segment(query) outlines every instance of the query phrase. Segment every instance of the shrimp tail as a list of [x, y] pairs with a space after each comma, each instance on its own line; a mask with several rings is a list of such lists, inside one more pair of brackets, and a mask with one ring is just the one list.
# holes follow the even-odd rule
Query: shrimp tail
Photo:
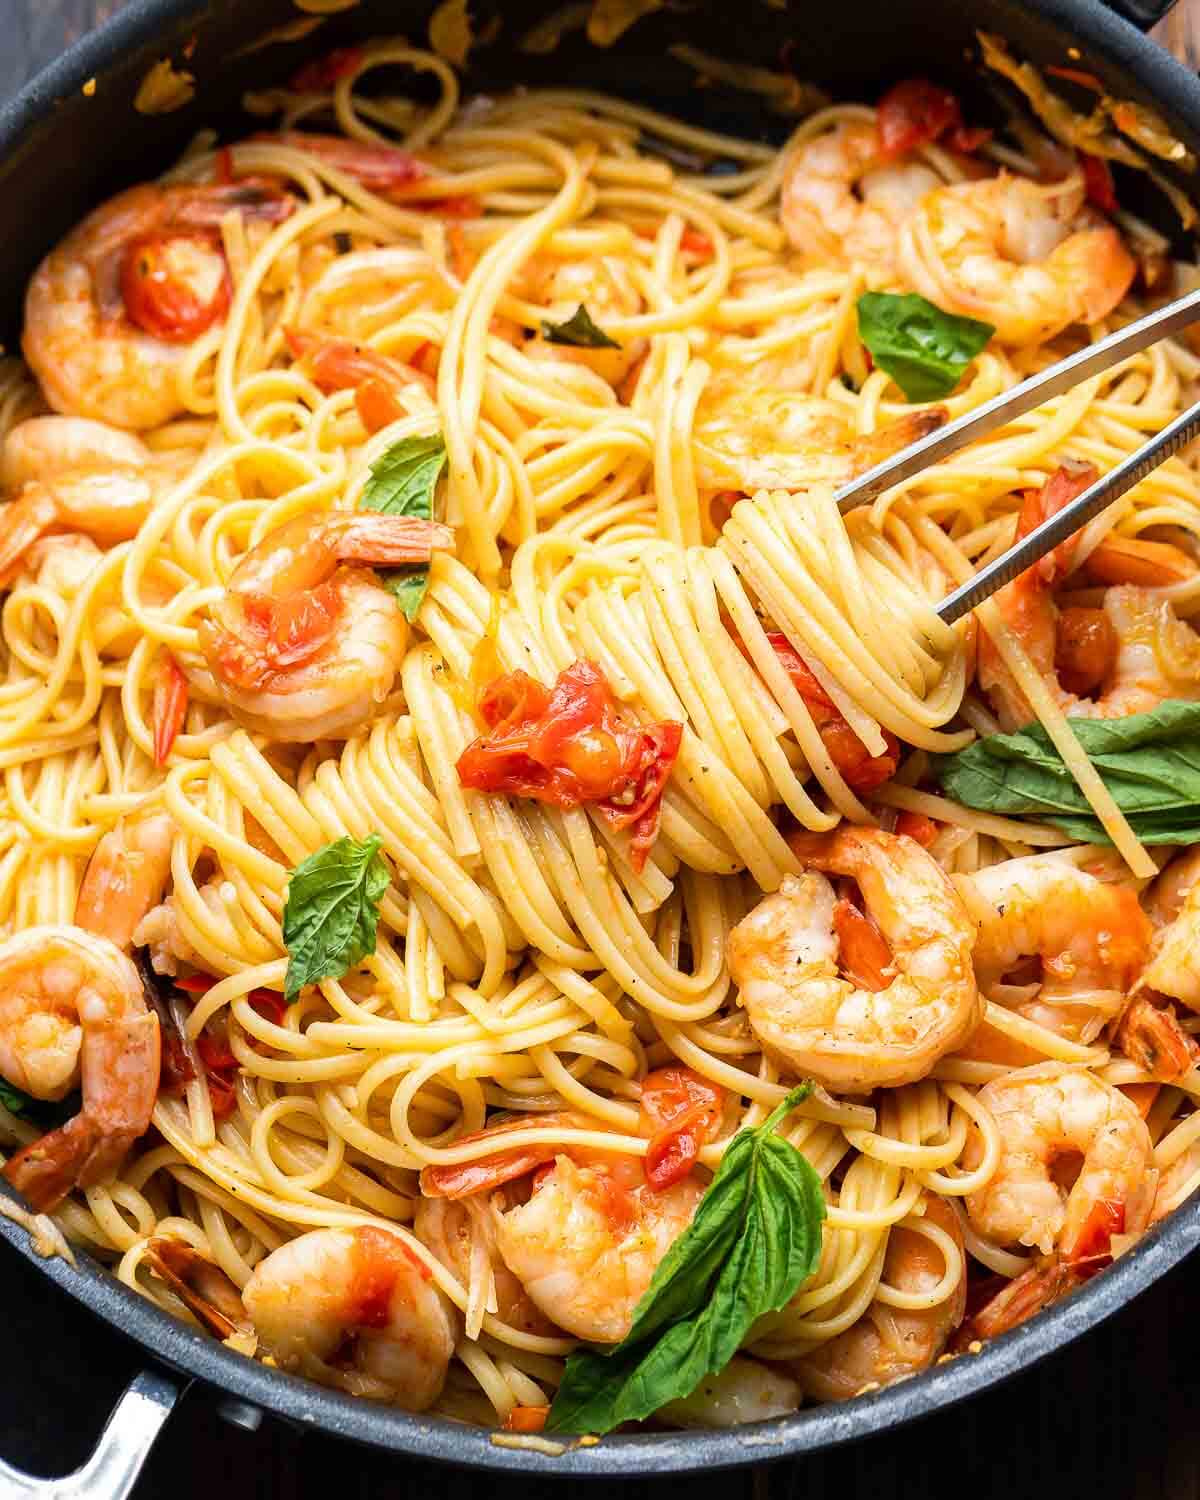
[[18, 1152], [5, 1164], [4, 1175], [40, 1213], [54, 1209], [74, 1186], [93, 1186], [112, 1177], [133, 1143], [147, 1130], [157, 1091], [160, 1056], [160, 1032], [157, 1017], [147, 1012], [114, 1020], [82, 1055], [84, 1106], [79, 1115]]
[[100, 1131], [96, 1121], [81, 1113], [65, 1124], [15, 1153], [5, 1165], [3, 1175], [26, 1199], [36, 1212], [48, 1212], [57, 1207], [75, 1185], [83, 1181], [100, 1145]]
[[340, 524], [335, 544], [337, 558], [339, 562], [392, 566], [429, 562], [434, 551], [453, 550], [454, 532], [445, 524], [409, 517], [370, 512], [355, 512]]
[[1141, 994], [1131, 1003], [1122, 1019], [1116, 1035], [1117, 1044], [1127, 1057], [1159, 1082], [1174, 1082], [1190, 1071], [1200, 1054], [1200, 1049], [1194, 1039], [1184, 1032], [1171, 1008], [1155, 1006], [1147, 996]]
[[953, 1352], [965, 1351], [974, 1341], [991, 1339], [1018, 1326], [1080, 1285], [1082, 1278], [1069, 1266], [1057, 1261], [1047, 1265], [1034, 1266], [1009, 1282], [964, 1324], [953, 1342]]
[[172, 208], [168, 222], [170, 228], [215, 232], [219, 230], [222, 219], [231, 212], [237, 212], [247, 218], [268, 223], [278, 223], [288, 218], [296, 206], [296, 200], [271, 179], [247, 176], [229, 184], [217, 184], [189, 190], [178, 206]]
[[224, 1341], [239, 1332], [248, 1331], [252, 1326], [237, 1288], [214, 1263], [183, 1241], [163, 1236], [152, 1239], [147, 1246], [145, 1258], [155, 1275], [167, 1285], [209, 1332]]
[[9, 502], [0, 518], [0, 578], [9, 573], [33, 544], [58, 522], [59, 514], [57, 503], [49, 490], [40, 484], [28, 484], [15, 499]]
[[855, 470], [862, 473], [941, 428], [949, 418], [949, 411], [943, 406], [934, 406], [921, 410], [912, 412], [878, 431], [856, 439], [854, 446]]

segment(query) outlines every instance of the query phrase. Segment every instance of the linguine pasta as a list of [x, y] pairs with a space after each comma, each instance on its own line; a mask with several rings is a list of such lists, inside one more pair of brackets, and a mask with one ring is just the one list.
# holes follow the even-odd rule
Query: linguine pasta
[[[496, 1147], [472, 1138], [500, 1112], [548, 1116], [522, 1143], [645, 1158], [639, 1084], [649, 1071], [679, 1063], [727, 1093], [720, 1129], [698, 1149], [701, 1174], [715, 1170], [738, 1129], [760, 1125], [793, 1082], [749, 1026], [725, 958], [730, 931], [801, 866], [789, 832], [933, 819], [932, 851], [970, 911], [975, 872], [1036, 853], [1083, 868], [1091, 856], [1051, 824], [963, 808], [930, 786], [931, 760], [1000, 727], [973, 674], [983, 634], [1021, 686], [1123, 857], [1112, 876], [1140, 890], [1159, 869], [1084, 754], [1025, 646], [993, 603], [953, 628], [934, 613], [940, 598], [1014, 538], [1021, 501], [1070, 459], [1109, 469], [1191, 401], [1200, 361], [1186, 344], [1167, 339], [841, 518], [832, 494], [876, 438], [938, 406], [953, 418], [1143, 309], [1135, 292], [1101, 320], [1022, 345], [991, 341], [940, 403], [911, 404], [859, 341], [855, 304], [865, 290], [908, 290], [901, 271], [848, 255], [799, 253], [780, 220], [795, 153], [846, 125], [874, 127], [874, 109], [836, 104], [807, 117], [782, 151], [697, 128], [609, 97], [561, 88], [464, 103], [446, 61], [396, 40], [375, 42], [323, 87], [250, 98], [270, 132], [219, 149], [199, 139], [164, 181], [172, 187], [268, 179], [295, 199], [278, 223], [226, 211], [218, 227], [232, 287], [227, 313], [180, 350], [168, 377], [165, 419], [143, 426], [155, 498], [130, 540], [22, 559], [3, 602], [0, 734], [0, 921], [6, 933], [72, 922], [87, 861], [105, 833], [151, 810], [172, 820], [169, 891], [144, 936], [159, 968], [214, 980], [177, 1011], [185, 1048], [218, 1031], [228, 1040], [234, 1107], [217, 1109], [202, 1066], [181, 1091], [160, 1090], [150, 1130], [110, 1180], [80, 1189], [53, 1216], [69, 1240], [107, 1258], [123, 1281], [183, 1317], [195, 1316], [153, 1267], [156, 1241], [183, 1239], [242, 1289], [262, 1259], [304, 1231], [369, 1224], [393, 1228], [459, 1314], [455, 1356], [436, 1410], [493, 1424], [553, 1399], [573, 1338], [504, 1321], [488, 1256], [474, 1249], [463, 1277], [412, 1231], [422, 1172], [484, 1160]], [[437, 503], [456, 545], [436, 554], [395, 683], [357, 724], [331, 738], [276, 738], [222, 702], [200, 634], [243, 555], [292, 519], [355, 508], [394, 444], [441, 434], [447, 457]], [[1000, 1130], [980, 1090], [1012, 1067], [952, 1050], [913, 1083], [855, 1096], [817, 1087], [781, 1131], [821, 1178], [828, 1207], [818, 1268], [785, 1307], [755, 1324], [748, 1352], [779, 1364], [811, 1354], [861, 1321], [943, 1307], [966, 1285], [969, 1261], [1011, 1280], [1035, 1264], [1036, 1248], [989, 1240], [957, 1210], [965, 1239], [925, 1215], [930, 1197], [960, 1206], [997, 1172]], [[648, 857], [592, 805], [564, 806], [470, 789], [457, 775], [485, 682], [521, 670], [547, 687], [579, 658], [599, 665], [629, 723], [684, 726]], [[271, 1010], [254, 996], [285, 989], [284, 906], [293, 869], [333, 841], [376, 834], [388, 873], [373, 953]], [[1188, 455], [1158, 467], [1085, 535], [1200, 541], [1200, 479]], [[1000, 993], [985, 998], [987, 1024], [1030, 1058], [1072, 1065], [1116, 1087], [1151, 1081], [1102, 1031], [1073, 1039], [1024, 1014]], [[288, 338], [295, 332], [365, 347], [401, 368], [389, 421], [370, 431], [352, 385], [326, 389]], [[774, 644], [777, 633], [797, 652], [867, 758], [903, 746], [894, 777], [865, 791], [845, 774]], [[430, 169], [400, 194], [375, 189], [348, 157], [305, 148], [314, 127], [360, 145], [416, 152]], [[1197, 1135], [1192, 1072], [1160, 1091], [1148, 1116], [1156, 1171], [1184, 1159]], [[1030, 162], [1011, 144], [983, 144], [974, 160], [931, 140], [913, 153], [935, 186]], [[164, 764], [155, 762], [155, 696], [168, 653], [190, 688], [185, 716]], [[942, 1268], [914, 1292], [887, 1280], [887, 1252], [897, 1225], [913, 1229]], [[23, 364], [0, 365], [0, 433], [47, 408]], [[363, 90], [375, 69], [401, 66], [437, 86], [433, 104]], [[579, 303], [610, 342], [600, 349], [552, 342]], [[648, 136], [725, 170], [686, 171], [647, 149]], [[1163, 591], [1183, 619], [1200, 605], [1200, 574]], [[41, 1127], [0, 1105], [4, 1139], [24, 1146]]]

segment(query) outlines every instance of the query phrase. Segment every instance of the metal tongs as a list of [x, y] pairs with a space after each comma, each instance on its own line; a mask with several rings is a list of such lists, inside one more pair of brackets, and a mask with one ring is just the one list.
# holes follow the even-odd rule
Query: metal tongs
[[[988, 433], [1200, 319], [1200, 289], [1170, 303], [1042, 371], [895, 454], [842, 488], [835, 497], [841, 513], [854, 509]], [[1200, 402], [1196, 403], [1059, 511], [985, 566], [941, 602], [936, 613], [951, 624], [1067, 539], [1200, 433]]]

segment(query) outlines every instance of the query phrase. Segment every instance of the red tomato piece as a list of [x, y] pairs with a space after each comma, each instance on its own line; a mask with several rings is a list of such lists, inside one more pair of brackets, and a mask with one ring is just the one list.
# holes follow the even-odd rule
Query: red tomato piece
[[505, 1431], [521, 1433], [533, 1433], [542, 1431], [550, 1411], [549, 1405], [515, 1406], [506, 1417], [503, 1426]]
[[126, 250], [121, 270], [121, 293], [127, 315], [133, 323], [152, 336], [169, 343], [190, 343], [224, 315], [231, 301], [232, 285], [224, 256], [215, 238], [200, 234], [150, 234], [134, 240]]
[[651, 1072], [643, 1081], [641, 1103], [644, 1126], [652, 1132], [644, 1163], [645, 1177], [652, 1188], [662, 1190], [688, 1177], [702, 1147], [714, 1137], [722, 1119], [725, 1095], [723, 1089], [685, 1067], [671, 1066]]
[[994, 132], [988, 128], [959, 126], [952, 129], [946, 137], [946, 144], [951, 150], [963, 155], [972, 155], [993, 136]]
[[413, 206], [439, 217], [453, 219], [474, 219], [482, 216], [483, 209], [479, 199], [472, 195], [457, 195], [415, 203]]
[[877, 993], [887, 988], [893, 977], [890, 971], [893, 957], [889, 944], [872, 919], [848, 898], [840, 897], [834, 905], [833, 928], [839, 943], [840, 965], [860, 988]]
[[173, 978], [171, 982], [176, 989], [192, 994], [204, 994], [219, 981], [210, 976], [198, 973], [192, 975]]
[[879, 101], [877, 113], [882, 155], [887, 159], [895, 158], [937, 140], [948, 131], [958, 129], [963, 123], [958, 101], [953, 94], [926, 79], [914, 78], [897, 83]]
[[311, 61], [296, 71], [287, 84], [290, 91], [302, 93], [323, 92], [331, 90], [338, 80], [356, 71], [364, 57], [363, 48], [352, 47], [334, 48], [323, 57]]
[[767, 638], [781, 664], [808, 708], [832, 761], [850, 788], [859, 794], [867, 794], [892, 777], [899, 762], [899, 741], [888, 731], [883, 732], [886, 748], [883, 755], [872, 757], [801, 656], [781, 632], [768, 631]]
[[520, 671], [496, 679], [482, 692], [477, 709], [489, 732], [470, 743], [456, 765], [461, 783], [472, 789], [525, 797], [565, 808], [591, 803], [614, 829], [632, 829], [631, 862], [639, 871], [658, 833], [662, 795], [681, 743], [682, 725], [673, 721], [634, 726], [620, 718], [612, 690], [599, 666], [582, 659], [561, 672], [552, 690]]
[[714, 253], [714, 246], [710, 237], [701, 231], [686, 227], [680, 238], [680, 249], [705, 257], [712, 257]]
[[282, 1025], [287, 1009], [283, 996], [277, 992], [261, 988], [251, 991], [247, 998], [252, 1008], [275, 1025]]
[[925, 848], [929, 848], [937, 837], [938, 825], [934, 820], [922, 814], [903, 810], [896, 819], [895, 832], [899, 835], [910, 837]]
[[1114, 181], [1108, 163], [1102, 158], [1080, 151], [1078, 155], [1082, 169], [1087, 200], [1105, 214], [1111, 216], [1118, 212], [1119, 204], [1116, 197]]
[[160, 767], [165, 764], [184, 721], [188, 705], [188, 683], [171, 652], [164, 651], [152, 702], [152, 719], [154, 734], [154, 761]]

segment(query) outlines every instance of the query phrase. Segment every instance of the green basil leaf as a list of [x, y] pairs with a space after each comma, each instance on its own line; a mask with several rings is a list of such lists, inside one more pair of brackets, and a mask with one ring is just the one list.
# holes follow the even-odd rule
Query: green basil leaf
[[304, 986], [326, 977], [341, 977], [355, 964], [375, 951], [379, 905], [390, 881], [387, 868], [378, 852], [383, 840], [374, 833], [360, 843], [347, 836], [330, 843], [301, 862], [292, 873], [285, 901], [282, 928], [289, 959], [285, 982], [285, 1001], [292, 1004]]
[[0, 1079], [0, 1102], [13, 1114], [28, 1121], [44, 1131], [56, 1129], [78, 1114], [82, 1106], [80, 1093], [77, 1088], [59, 1100], [41, 1100], [29, 1095], [6, 1080]]
[[725, 1368], [758, 1318], [783, 1306], [818, 1266], [825, 1205], [819, 1177], [802, 1155], [773, 1131], [783, 1116], [811, 1092], [811, 1083], [794, 1089], [761, 1127], [741, 1131], [730, 1144], [691, 1224], [666, 1254], [637, 1308], [627, 1337], [611, 1348], [582, 1350], [571, 1355], [547, 1422], [547, 1430], [572, 1433], [604, 1433], [627, 1421], [641, 1420], [672, 1400], [689, 1395], [707, 1375]]
[[415, 620], [428, 589], [429, 573], [427, 565], [411, 570], [391, 570], [381, 575], [381, 581], [384, 588], [393, 595], [409, 623]]
[[860, 295], [857, 306], [859, 336], [877, 366], [885, 371], [911, 401], [935, 401], [953, 392], [967, 366], [982, 351], [996, 330], [991, 324], [946, 312], [917, 294], [867, 293]]
[[581, 303], [572, 317], [558, 324], [543, 320], [542, 333], [547, 342], [578, 347], [621, 349], [621, 345], [597, 326], [590, 317], [585, 305]]
[[[1071, 727], [1137, 836], [1145, 843], [1191, 843], [1200, 841], [1200, 702], [1168, 700], [1149, 712], [1112, 720], [1071, 719]], [[1030, 816], [1054, 826], [1080, 842], [1107, 844], [1111, 842], [1042, 726], [1035, 723], [1016, 733], [984, 737], [961, 751], [935, 760], [934, 771], [945, 793], [966, 807], [1008, 816]]]
[[435, 487], [446, 461], [445, 444], [440, 433], [425, 437], [409, 437], [393, 443], [373, 463], [359, 502], [360, 508], [390, 514], [433, 520], [433, 498]]
[[[434, 519], [434, 494], [447, 457], [444, 441], [440, 433], [425, 437], [409, 437], [392, 444], [373, 464], [359, 503], [360, 508], [430, 520]], [[429, 570], [427, 564], [409, 569], [380, 570], [380, 577], [410, 622], [415, 619], [428, 587]]]
[[0, 1078], [0, 1103], [12, 1114], [19, 1117], [27, 1115], [33, 1102], [29, 1095]]

